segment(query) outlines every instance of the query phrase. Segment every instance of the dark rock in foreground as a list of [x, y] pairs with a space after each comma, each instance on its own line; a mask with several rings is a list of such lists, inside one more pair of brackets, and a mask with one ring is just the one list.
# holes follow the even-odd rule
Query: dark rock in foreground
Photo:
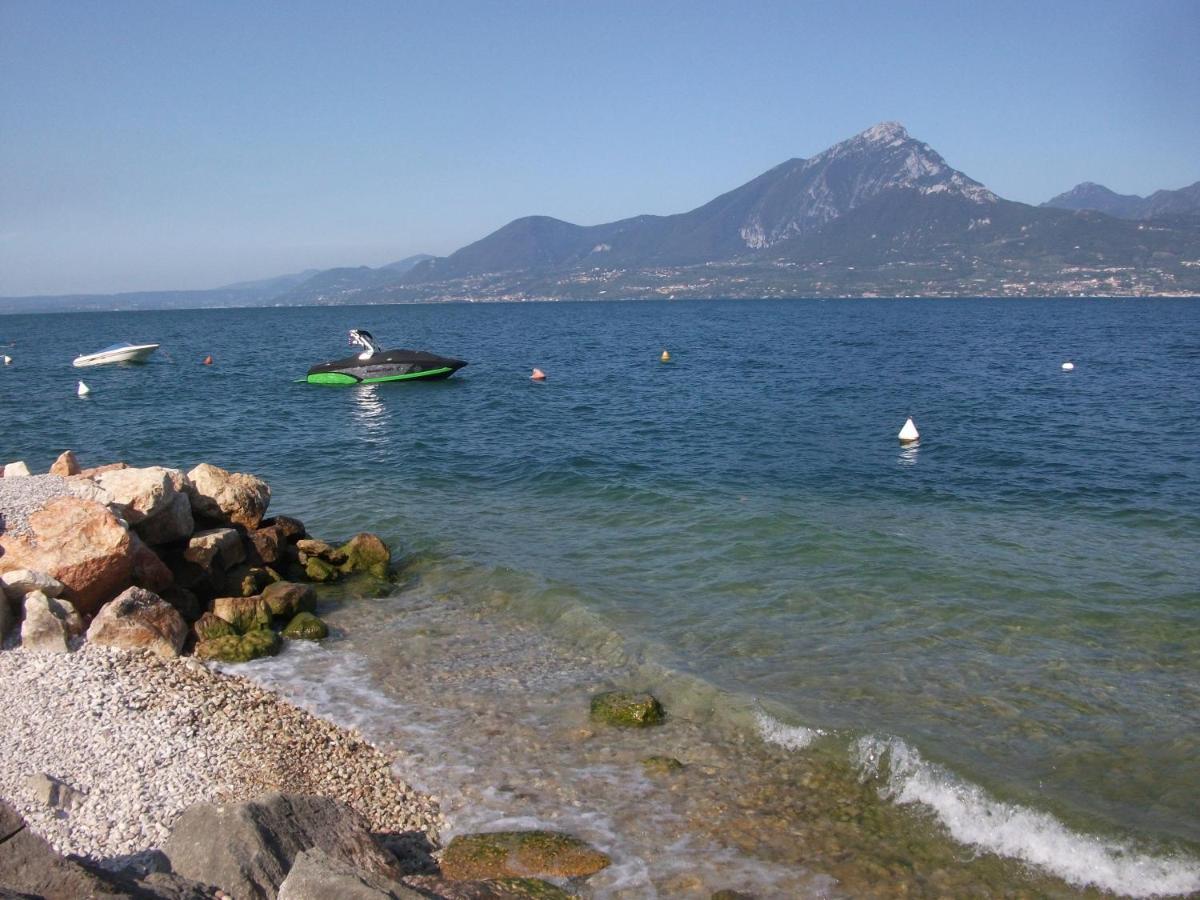
[[[215, 886], [237, 898], [275, 898], [301, 853], [317, 849], [338, 863], [340, 869], [391, 882], [403, 876], [393, 857], [379, 846], [372, 837], [366, 821], [346, 804], [327, 798], [268, 794], [254, 801], [238, 804], [198, 804], [182, 813], [163, 849], [175, 873]], [[318, 859], [304, 862], [305, 870]]]

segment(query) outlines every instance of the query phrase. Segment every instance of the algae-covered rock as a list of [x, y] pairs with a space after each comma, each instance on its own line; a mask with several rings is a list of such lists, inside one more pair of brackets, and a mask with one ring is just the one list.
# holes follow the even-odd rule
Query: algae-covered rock
[[609, 857], [578, 838], [565, 833], [539, 830], [469, 834], [455, 837], [443, 853], [441, 864], [443, 874], [450, 879], [492, 879], [540, 876], [573, 878], [590, 876], [611, 864]]
[[328, 636], [328, 629], [326, 625], [321, 619], [309, 612], [300, 612], [291, 619], [287, 626], [283, 629], [282, 636], [288, 639], [321, 640]]
[[315, 556], [309, 558], [305, 564], [304, 569], [306, 577], [310, 580], [316, 582], [329, 582], [335, 580], [339, 574], [338, 570], [331, 564]]
[[197, 641], [202, 642], [237, 635], [232, 625], [210, 612], [205, 612], [193, 626]]
[[213, 599], [213, 613], [230, 624], [236, 632], [243, 633], [271, 626], [272, 616], [261, 596], [249, 597], [224, 597]]
[[639, 693], [620, 691], [609, 691], [592, 697], [590, 711], [592, 720], [601, 723], [621, 727], [646, 727], [661, 724], [665, 719], [665, 712], [658, 700], [648, 693]]
[[335, 565], [340, 565], [346, 561], [346, 555], [340, 550], [322, 540], [310, 538], [305, 538], [297, 541], [295, 545], [301, 564], [305, 563], [311, 558], [315, 557]]
[[339, 567], [344, 573], [365, 572], [382, 579], [387, 579], [391, 556], [389, 548], [378, 536], [371, 533], [363, 532], [356, 535], [339, 548], [338, 552], [344, 556], [345, 560]]
[[231, 635], [203, 641], [196, 645], [195, 654], [198, 658], [230, 662], [245, 662], [258, 658], [277, 654], [281, 646], [280, 637], [274, 632], [265, 628], [250, 631], [243, 635]]
[[290, 619], [302, 612], [315, 613], [316, 603], [316, 591], [309, 585], [281, 581], [277, 581], [263, 588], [262, 599], [273, 616]]
[[231, 595], [245, 597], [260, 594], [268, 585], [273, 584], [275, 580], [266, 568], [249, 566], [241, 563], [225, 573], [223, 584], [226, 592]]
[[655, 755], [648, 757], [642, 760], [642, 765], [647, 774], [661, 775], [672, 774], [681, 771], [685, 768], [684, 764], [679, 760], [673, 757]]

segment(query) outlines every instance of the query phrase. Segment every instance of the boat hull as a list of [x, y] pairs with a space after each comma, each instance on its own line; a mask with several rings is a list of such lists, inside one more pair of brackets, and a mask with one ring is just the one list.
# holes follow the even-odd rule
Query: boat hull
[[159, 344], [150, 344], [125, 347], [118, 350], [111, 350], [78, 356], [73, 362], [73, 367], [87, 367], [101, 365], [131, 362], [144, 362], [158, 348]]
[[402, 350], [392, 350], [377, 354], [365, 360], [356, 356], [321, 364], [311, 368], [303, 381], [311, 384], [332, 385], [372, 384], [392, 382], [445, 379], [468, 363], [461, 360], [438, 356], [420, 351]]

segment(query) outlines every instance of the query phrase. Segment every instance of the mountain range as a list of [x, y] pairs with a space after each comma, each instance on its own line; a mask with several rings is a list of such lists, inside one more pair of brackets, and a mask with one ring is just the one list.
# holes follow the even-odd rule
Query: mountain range
[[229, 286], [210, 292], [0, 300], [6, 311], [57, 308], [128, 308], [134, 304], [187, 305], [277, 305], [627, 297], [714, 297], [1200, 295], [1200, 183], [1175, 191], [1159, 191], [1147, 198], [1121, 195], [1087, 182], [1037, 207], [1007, 200], [952, 166], [929, 145], [912, 137], [901, 124], [886, 121], [811, 157], [792, 159], [690, 211], [668, 216], [643, 215], [589, 227], [543, 216], [522, 217], [445, 257], [415, 256], [387, 266], [330, 269]]

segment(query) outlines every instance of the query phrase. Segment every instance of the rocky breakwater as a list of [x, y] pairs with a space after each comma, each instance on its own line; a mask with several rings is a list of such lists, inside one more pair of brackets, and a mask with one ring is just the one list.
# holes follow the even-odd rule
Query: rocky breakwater
[[159, 466], [137, 468], [118, 463], [83, 469], [69, 450], [43, 475], [31, 475], [24, 463], [5, 465], [6, 477], [0, 478], [0, 572], [4, 596], [0, 601], [0, 642], [17, 630], [22, 647], [64, 653], [82, 639], [129, 649], [148, 648], [164, 657], [192, 649], [202, 658], [238, 662], [277, 652], [282, 639], [322, 639], [329, 632], [316, 613], [316, 595], [310, 586], [357, 573], [383, 580], [389, 576], [391, 549], [377, 536], [363, 532], [339, 546], [311, 537], [301, 521], [285, 516], [266, 518], [271, 488], [260, 478], [202, 463], [189, 471]]

